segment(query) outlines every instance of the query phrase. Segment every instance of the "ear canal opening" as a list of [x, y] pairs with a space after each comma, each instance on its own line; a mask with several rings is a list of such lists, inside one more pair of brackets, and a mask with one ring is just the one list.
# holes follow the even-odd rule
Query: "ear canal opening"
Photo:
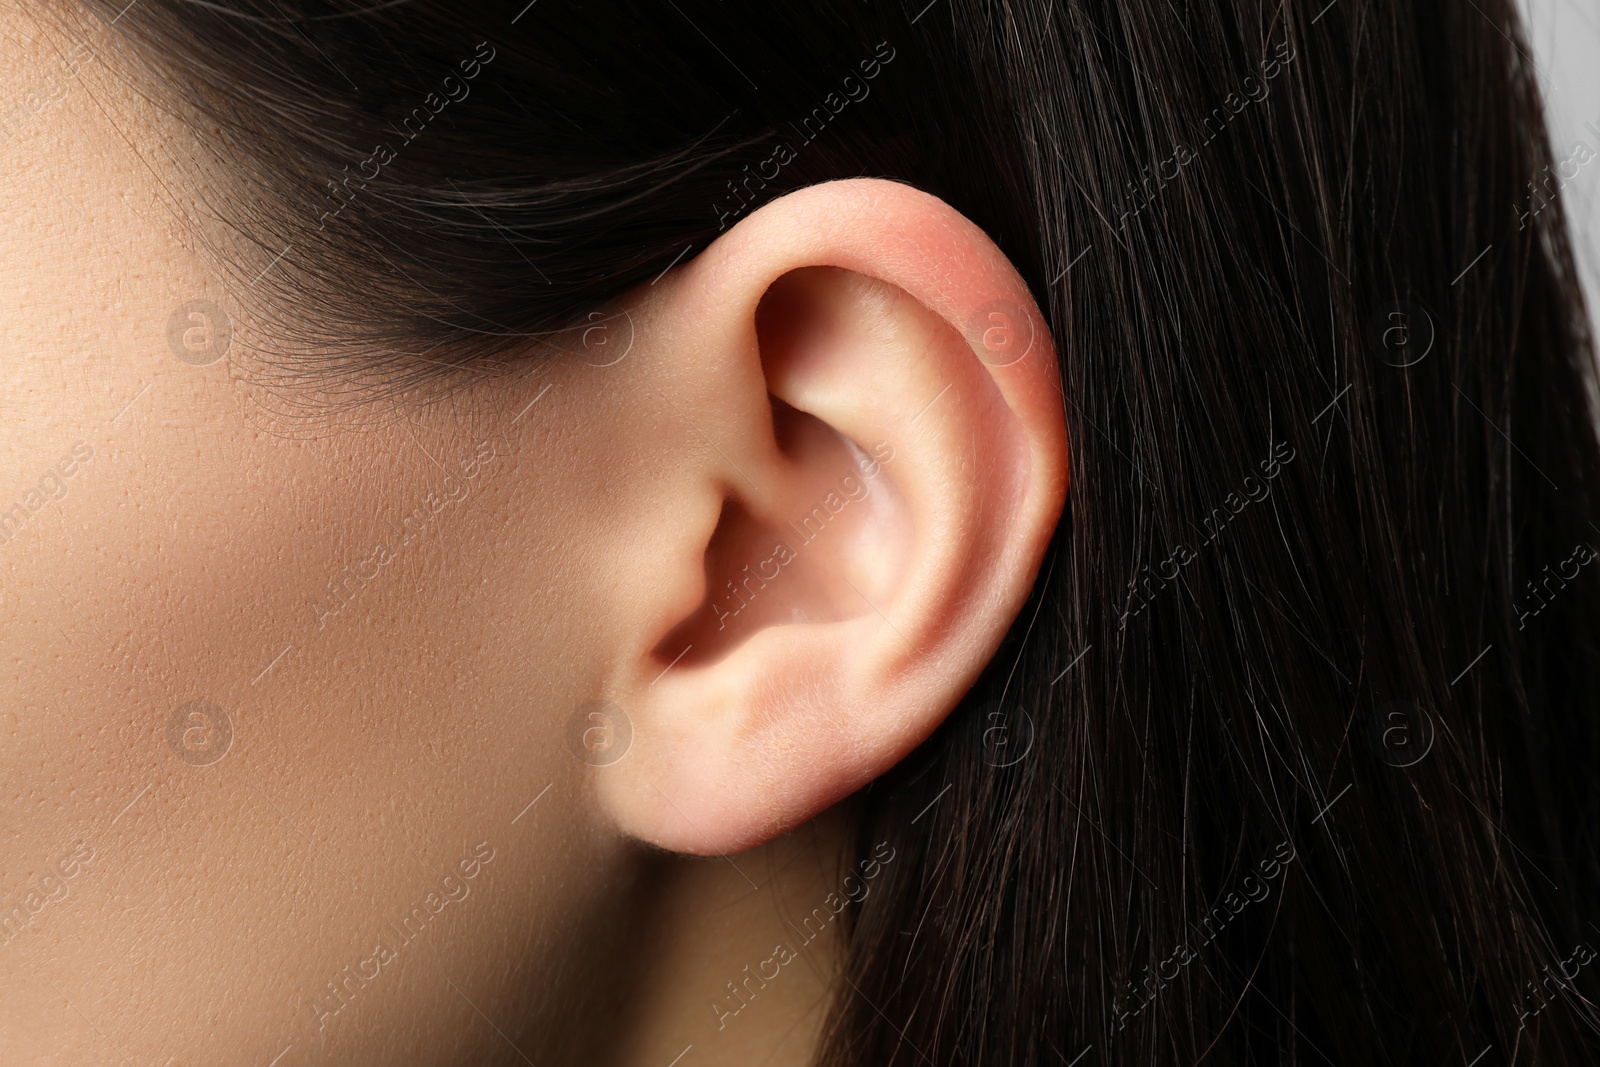
[[869, 584], [860, 572], [876, 555], [866, 542], [882, 535], [888, 495], [893, 493], [878, 462], [819, 419], [772, 398], [774, 427], [781, 450], [794, 462], [787, 504], [774, 516], [756, 516], [737, 495], [726, 499], [704, 554], [707, 598], [659, 643], [652, 654], [662, 662], [686, 666], [716, 662], [763, 629], [776, 625], [835, 622], [873, 610], [858, 591]]

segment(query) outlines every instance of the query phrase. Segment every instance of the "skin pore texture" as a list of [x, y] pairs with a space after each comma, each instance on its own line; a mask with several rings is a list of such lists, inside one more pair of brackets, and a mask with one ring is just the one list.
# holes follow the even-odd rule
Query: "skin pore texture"
[[[619, 303], [630, 343], [616, 363], [560, 357], [421, 397], [361, 405], [267, 388], [258, 373], [275, 342], [252, 324], [249, 287], [223, 280], [172, 183], [185, 132], [92, 55], [64, 74], [73, 46], [9, 3], [0, 19], [0, 100], [23, 100], [0, 147], [0, 473], [0, 599], [0, 1063], [671, 1063], [806, 1063], [825, 1018], [844, 906], [896, 873], [891, 850], [853, 852], [848, 797], [926, 739], [979, 673], [1022, 606], [1065, 498], [1065, 440], [1054, 354], [1028, 291], [986, 236], [936, 199], [884, 181], [847, 182], [805, 190], [749, 214], [711, 247]], [[1027, 352], [983, 349], [995, 313], [1029, 323]]]

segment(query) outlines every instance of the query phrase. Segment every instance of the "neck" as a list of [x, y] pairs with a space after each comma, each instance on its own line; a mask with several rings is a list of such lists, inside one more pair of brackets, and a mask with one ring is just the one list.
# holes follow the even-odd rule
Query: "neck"
[[850, 825], [848, 813], [836, 808], [789, 836], [741, 855], [724, 858], [650, 857], [646, 878], [651, 889], [650, 915], [640, 917], [634, 964], [649, 971], [631, 984], [636, 991], [618, 1023], [619, 1031], [631, 1035], [620, 1042], [615, 1067], [665, 1067], [692, 1046], [678, 1066], [761, 1065], [765, 1067], [804, 1067], [812, 1062], [829, 1009], [837, 959], [844, 892]]

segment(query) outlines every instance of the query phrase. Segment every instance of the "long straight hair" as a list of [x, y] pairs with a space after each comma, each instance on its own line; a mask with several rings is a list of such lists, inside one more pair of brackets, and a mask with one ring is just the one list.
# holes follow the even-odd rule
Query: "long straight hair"
[[808, 183], [861, 175], [899, 179], [940, 196], [986, 229], [1032, 286], [1061, 353], [1072, 497], [1033, 597], [989, 671], [933, 739], [859, 798], [861, 856], [888, 841], [895, 862], [852, 912], [821, 1064], [1399, 1063], [1592, 1063], [1596, 1053], [1599, 713], [1595, 365], [1558, 194], [1565, 173], [1546, 142], [1536, 72], [1510, 0], [1345, 0], [1307, 5], [1251, 0], [814, 0], [781, 4], [304, 0], [93, 0], [88, 33], [192, 125], [206, 151], [189, 168], [196, 215], [227, 230], [215, 248], [276, 338], [267, 372], [285, 387], [393, 395], [511, 369], [537, 339], [697, 252], [759, 204]]

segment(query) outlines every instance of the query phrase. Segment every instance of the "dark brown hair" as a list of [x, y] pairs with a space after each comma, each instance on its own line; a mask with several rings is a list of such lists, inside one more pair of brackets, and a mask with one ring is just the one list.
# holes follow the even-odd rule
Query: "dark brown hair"
[[1324, 5], [1153, 0], [806, 0], [800, 3], [283, 0], [95, 0], [101, 35], [162, 81], [159, 97], [191, 124], [207, 153], [191, 168], [195, 197], [235, 239], [219, 242], [255, 315], [273, 324], [282, 381], [405, 391], [517, 368], [536, 339], [695, 254], [756, 205], [804, 184], [859, 175], [898, 179], [937, 194], [985, 228], [1031, 284], [1060, 349], [1071, 450], [1071, 502], [1032, 600], [988, 674], [933, 739], [862, 798], [861, 856], [888, 840], [897, 859], [850, 917], [845, 967], [822, 1054], [823, 1064], [1593, 1063], [1597, 902], [1597, 471], [1594, 364], [1527, 49], [1510, 0], [1340, 0]]

